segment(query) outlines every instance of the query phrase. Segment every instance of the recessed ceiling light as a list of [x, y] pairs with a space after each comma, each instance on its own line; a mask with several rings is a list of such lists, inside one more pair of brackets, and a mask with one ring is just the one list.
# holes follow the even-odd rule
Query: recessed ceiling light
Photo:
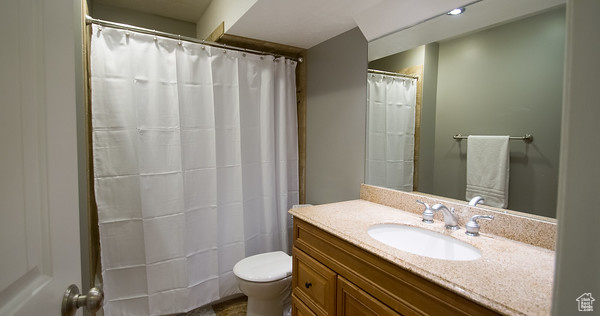
[[454, 9], [451, 11], [446, 14], [450, 15], [458, 15], [464, 13], [466, 9], [463, 7]]

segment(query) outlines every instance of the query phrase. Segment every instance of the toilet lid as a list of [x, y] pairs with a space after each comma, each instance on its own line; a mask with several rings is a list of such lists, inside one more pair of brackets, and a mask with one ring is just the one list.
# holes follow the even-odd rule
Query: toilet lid
[[290, 276], [292, 272], [292, 257], [281, 251], [277, 251], [275, 252], [263, 253], [245, 258], [240, 261], [233, 267], [233, 271], [236, 276], [247, 281], [258, 282], [269, 282], [279, 280]]

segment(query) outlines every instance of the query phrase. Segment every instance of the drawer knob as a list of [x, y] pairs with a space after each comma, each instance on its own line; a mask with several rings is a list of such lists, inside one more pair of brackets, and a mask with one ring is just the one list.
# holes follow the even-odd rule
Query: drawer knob
[[307, 283], [306, 281], [305, 286], [307, 289], [311, 287], [312, 285], [312, 283], [308, 282]]

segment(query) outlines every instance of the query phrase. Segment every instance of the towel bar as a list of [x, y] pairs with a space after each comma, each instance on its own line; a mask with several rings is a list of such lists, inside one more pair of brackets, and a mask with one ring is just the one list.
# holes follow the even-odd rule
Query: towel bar
[[[533, 140], [533, 136], [530, 134], [526, 134], [523, 136], [510, 136], [509, 139], [512, 140], [521, 140], [525, 142], [526, 143], [531, 143]], [[466, 139], [469, 137], [459, 134], [457, 134], [452, 137], [456, 140], [459, 141], [461, 141], [462, 139]]]

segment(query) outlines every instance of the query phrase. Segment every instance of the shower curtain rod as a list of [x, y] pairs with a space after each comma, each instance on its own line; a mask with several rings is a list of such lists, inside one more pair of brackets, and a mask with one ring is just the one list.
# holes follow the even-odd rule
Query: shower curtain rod
[[85, 15], [85, 21], [86, 25], [95, 24], [99, 25], [138, 32], [151, 35], [159, 36], [182, 41], [192, 42], [209, 46], [255, 54], [273, 56], [277, 58], [281, 57], [299, 62], [302, 62], [302, 58], [295, 58], [282, 55], [255, 50], [236, 47], [209, 41], [201, 40], [195, 38], [149, 29], [130, 25], [92, 18], [91, 16]]
[[418, 79], [420, 78], [418, 76], [402, 74], [400, 73], [384, 71], [372, 69], [368, 69], [368, 73], [371, 73], [380, 74], [393, 76], [410, 78], [419, 80]]

